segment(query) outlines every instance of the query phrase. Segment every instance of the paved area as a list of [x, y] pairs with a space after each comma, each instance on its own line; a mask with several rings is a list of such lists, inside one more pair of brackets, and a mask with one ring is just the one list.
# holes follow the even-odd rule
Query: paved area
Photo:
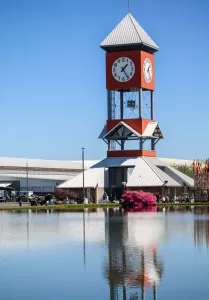
[[[19, 203], [17, 202], [5, 202], [7, 203], [3, 202], [0, 202], [0, 207], [15, 207], [15, 206], [19, 207]], [[23, 201], [22, 206], [29, 206], [29, 203], [25, 202], [24, 203]]]

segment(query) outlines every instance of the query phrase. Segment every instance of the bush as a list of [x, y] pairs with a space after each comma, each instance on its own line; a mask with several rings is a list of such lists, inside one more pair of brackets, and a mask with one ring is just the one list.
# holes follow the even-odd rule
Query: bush
[[122, 196], [122, 204], [123, 208], [128, 209], [133, 208], [137, 209], [141, 209], [153, 206], [156, 206], [156, 197], [151, 193], [149, 193], [141, 191], [126, 191]]

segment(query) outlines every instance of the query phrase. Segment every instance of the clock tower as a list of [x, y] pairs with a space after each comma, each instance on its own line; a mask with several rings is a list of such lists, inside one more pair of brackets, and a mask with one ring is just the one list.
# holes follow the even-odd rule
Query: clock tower
[[99, 137], [104, 140], [108, 146], [107, 157], [138, 157], [143, 156], [152, 157], [156, 157], [156, 143], [163, 138], [158, 122], [154, 120], [154, 101], [155, 79], [155, 73], [154, 54], [159, 49], [156, 44], [133, 17], [129, 12], [126, 16], [104, 40], [100, 45], [102, 49], [106, 51], [106, 75], [107, 105], [108, 111], [106, 123]]
[[59, 186], [61, 188], [82, 188], [83, 196], [86, 188], [90, 188], [94, 198], [98, 201], [103, 197], [108, 195], [110, 200], [120, 199], [125, 190], [143, 190], [164, 195], [176, 196], [176, 193], [185, 192], [187, 187], [194, 188], [194, 180], [178, 171], [163, 160], [156, 157], [156, 145], [163, 136], [159, 124], [155, 119], [154, 112], [155, 70], [155, 54], [159, 49], [156, 44], [133, 17], [129, 12], [125, 17], [107, 37], [103, 41], [100, 46], [106, 53], [106, 79], [107, 101], [107, 117], [103, 128], [99, 138], [103, 140], [107, 145], [107, 156], [89, 169], [82, 173]]

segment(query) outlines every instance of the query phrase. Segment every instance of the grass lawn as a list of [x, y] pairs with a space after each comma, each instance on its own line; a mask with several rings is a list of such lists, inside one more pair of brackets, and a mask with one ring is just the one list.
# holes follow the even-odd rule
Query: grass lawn
[[[121, 204], [109, 203], [107, 204], [63, 204], [47, 206], [24, 206], [24, 203], [22, 207], [18, 206], [14, 206], [10, 205], [6, 206], [7, 205], [1, 206], [0, 204], [0, 210], [43, 210], [48, 209], [65, 210], [74, 209], [93, 208], [114, 208], [121, 207]], [[169, 207], [176, 206], [209, 206], [209, 202], [197, 202], [193, 203], [158, 203], [157, 205], [158, 207], [162, 207], [169, 206]]]

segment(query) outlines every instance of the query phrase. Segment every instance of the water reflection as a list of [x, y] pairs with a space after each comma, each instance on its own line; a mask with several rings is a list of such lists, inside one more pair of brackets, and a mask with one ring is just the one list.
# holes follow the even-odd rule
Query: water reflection
[[[21, 300], [30, 298], [31, 300], [42, 299], [74, 299], [129, 300], [149, 299], [172, 300], [178, 298], [179, 294], [183, 295], [181, 299], [208, 299], [209, 291], [203, 283], [205, 278], [209, 276], [208, 268], [205, 262], [208, 258], [209, 234], [209, 207], [190, 206], [186, 207], [158, 207], [156, 212], [130, 212], [126, 213], [121, 209], [101, 209], [72, 211], [63, 211], [51, 209], [40, 211], [0, 211], [0, 275], [3, 288], [0, 293], [1, 299], [11, 299]], [[20, 282], [24, 282], [25, 297], [22, 297], [22, 293], [19, 288]], [[10, 290], [10, 282], [14, 282], [14, 287]], [[200, 289], [204, 297], [197, 296]], [[36, 267], [44, 265], [41, 271]], [[31, 282], [37, 282], [37, 286], [33, 286]], [[198, 250], [194, 251], [195, 246]]]
[[196, 248], [204, 249], [209, 247], [209, 207], [196, 207], [194, 210], [194, 244]]
[[122, 210], [117, 210], [109, 209], [106, 214], [107, 237], [106, 242], [108, 245], [108, 260], [105, 262], [104, 271], [105, 278], [109, 281], [110, 291], [110, 300], [123, 299], [123, 300], [130, 299], [145, 299], [146, 292], [150, 292], [150, 288], [152, 288], [153, 299], [157, 299], [157, 287], [163, 275], [163, 263], [159, 258], [157, 248], [159, 243], [162, 241], [165, 234], [165, 228], [163, 222], [154, 214], [137, 214], [131, 213], [123, 214]]

